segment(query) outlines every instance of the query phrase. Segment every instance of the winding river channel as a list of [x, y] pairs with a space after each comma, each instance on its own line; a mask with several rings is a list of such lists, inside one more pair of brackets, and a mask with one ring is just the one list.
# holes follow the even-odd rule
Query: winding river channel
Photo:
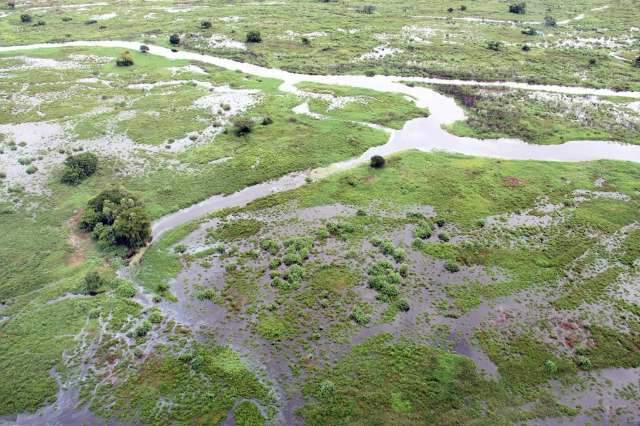
[[[640, 92], [617, 92], [612, 90], [581, 87], [529, 84], [516, 82], [485, 82], [416, 77], [345, 75], [304, 75], [208, 55], [183, 51], [174, 51], [160, 46], [150, 45], [150, 53], [174, 60], [186, 60], [204, 63], [261, 77], [283, 80], [280, 90], [291, 93], [299, 93], [295, 85], [303, 81], [333, 85], [340, 85], [402, 94], [411, 97], [418, 107], [429, 108], [430, 116], [408, 121], [402, 129], [392, 132], [387, 143], [370, 149], [358, 157], [315, 170], [288, 174], [277, 179], [252, 186], [227, 196], [217, 195], [194, 205], [161, 218], [153, 224], [153, 235], [154, 239], [169, 230], [207, 214], [224, 208], [241, 206], [272, 193], [294, 189], [303, 185], [310, 178], [321, 178], [333, 172], [349, 168], [367, 161], [373, 154], [386, 156], [399, 152], [412, 149], [423, 151], [443, 151], [468, 155], [513, 160], [529, 160], [573, 162], [599, 160], [616, 160], [640, 162], [640, 146], [606, 141], [572, 141], [557, 145], [540, 145], [530, 144], [517, 139], [481, 139], [455, 136], [444, 130], [443, 126], [466, 118], [463, 109], [451, 98], [424, 87], [411, 87], [407, 82], [418, 83], [498, 87], [578, 95], [613, 96], [640, 99]], [[0, 47], [0, 52], [7, 52], [50, 48], [73, 47], [107, 47], [137, 50], [141, 44], [137, 42], [111, 40], [107, 41], [80, 41]]]
[[[305, 184], [310, 179], [319, 179], [337, 171], [346, 169], [368, 161], [372, 155], [388, 155], [411, 149], [427, 152], [442, 151], [476, 156], [514, 160], [530, 160], [574, 162], [607, 159], [640, 162], [640, 146], [604, 141], [573, 141], [558, 145], [532, 145], [516, 139], [495, 139], [485, 140], [451, 135], [442, 127], [465, 118], [464, 110], [451, 98], [424, 87], [411, 87], [407, 82], [419, 83], [500, 87], [578, 95], [615, 96], [640, 100], [640, 92], [616, 92], [612, 90], [577, 87], [535, 85], [513, 82], [483, 82], [414, 77], [346, 75], [342, 76], [297, 74], [203, 54], [179, 51], [175, 52], [163, 47], [150, 45], [150, 53], [174, 60], [186, 60], [209, 64], [231, 70], [237, 70], [260, 77], [283, 80], [279, 90], [291, 93], [300, 93], [295, 84], [305, 81], [333, 85], [340, 85], [402, 94], [411, 97], [418, 107], [429, 108], [430, 116], [409, 120], [401, 130], [391, 131], [388, 143], [370, 149], [358, 157], [313, 170], [291, 173], [270, 181], [251, 186], [229, 195], [217, 195], [184, 209], [158, 219], [153, 225], [153, 236], [155, 240], [165, 232], [210, 213], [225, 208], [241, 206], [272, 193], [294, 189]], [[46, 408], [35, 415], [22, 415], [17, 418], [17, 424], [39, 424], [44, 417], [62, 423], [100, 423], [86, 410], [78, 411], [74, 404], [78, 397], [61, 391], [56, 404]], [[24, 51], [36, 49], [71, 47], [109, 47], [137, 50], [141, 43], [125, 41], [77, 41], [65, 43], [0, 47], [0, 52]], [[465, 318], [464, 322], [470, 325], [478, 323], [478, 315], [485, 315], [487, 310], [478, 310], [473, 313], [476, 317]], [[141, 295], [139, 300], [144, 304], [146, 295]], [[470, 351], [474, 348], [462, 348], [461, 352]], [[163, 312], [172, 311], [165, 306]], [[127, 272], [125, 267], [121, 272]]]

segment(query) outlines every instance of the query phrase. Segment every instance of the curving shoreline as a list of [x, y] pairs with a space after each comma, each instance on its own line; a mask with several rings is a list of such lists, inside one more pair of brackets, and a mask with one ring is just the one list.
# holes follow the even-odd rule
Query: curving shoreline
[[[497, 87], [578, 95], [613, 96], [640, 99], [640, 92], [617, 92], [610, 89], [599, 89], [569, 86], [541, 85], [513, 82], [485, 82], [417, 77], [345, 75], [312, 75], [298, 74], [218, 57], [186, 51], [175, 52], [165, 47], [149, 45], [149, 53], [173, 60], [186, 60], [204, 63], [235, 71], [240, 71], [257, 76], [282, 80], [280, 91], [297, 94], [296, 84], [304, 81], [332, 85], [347, 86], [401, 94], [411, 97], [418, 107], [430, 109], [430, 116], [408, 121], [401, 130], [392, 132], [386, 144], [371, 148], [357, 157], [313, 170], [291, 173], [276, 179], [248, 187], [229, 195], [215, 195], [205, 200], [156, 220], [153, 224], [153, 236], [155, 240], [166, 231], [220, 209], [241, 206], [275, 192], [287, 191], [302, 186], [308, 178], [321, 178], [334, 172], [347, 169], [366, 162], [374, 155], [388, 156], [403, 151], [414, 149], [425, 152], [442, 151], [467, 155], [512, 160], [528, 160], [574, 162], [601, 160], [612, 160], [640, 162], [640, 146], [607, 141], [571, 141], [558, 145], [540, 145], [530, 144], [514, 138], [482, 139], [454, 136], [442, 127], [465, 118], [464, 110], [451, 98], [424, 87], [410, 87], [404, 82], [415, 82], [431, 84], [463, 85], [485, 87]], [[141, 44], [137, 42], [111, 40], [107, 41], [80, 41], [0, 47], [0, 52], [69, 47], [107, 47], [137, 50]]]

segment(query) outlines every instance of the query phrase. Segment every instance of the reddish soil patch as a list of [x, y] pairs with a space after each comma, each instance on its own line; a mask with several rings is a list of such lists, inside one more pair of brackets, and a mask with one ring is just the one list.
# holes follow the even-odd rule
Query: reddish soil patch
[[84, 211], [83, 209], [79, 209], [67, 222], [67, 226], [70, 232], [68, 243], [73, 247], [74, 251], [67, 260], [67, 264], [70, 266], [78, 266], [86, 259], [86, 250], [90, 240], [89, 234], [81, 232], [78, 228], [78, 225]]
[[524, 185], [528, 182], [527, 181], [523, 179], [518, 178], [514, 176], [507, 176], [503, 178], [503, 184], [508, 187], [516, 187]]

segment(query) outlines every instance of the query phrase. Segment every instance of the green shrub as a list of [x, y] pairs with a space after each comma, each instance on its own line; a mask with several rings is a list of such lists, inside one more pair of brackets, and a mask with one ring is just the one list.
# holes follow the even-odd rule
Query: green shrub
[[450, 237], [448, 233], [446, 232], [441, 232], [443, 233], [439, 233], [438, 236], [439, 239], [444, 242], [448, 242], [450, 239]]
[[133, 284], [128, 281], [122, 281], [118, 286], [116, 290], [116, 291], [117, 296], [124, 298], [129, 298], [134, 297], [136, 293], [136, 289]]
[[520, 3], [515, 3], [510, 5], [509, 7], [509, 11], [510, 13], [519, 14], [525, 14], [526, 12], [526, 3], [524, 2], [518, 2]]
[[116, 60], [116, 65], [119, 67], [125, 67], [134, 65], [134, 61], [132, 56], [130, 52], [129, 51], [125, 51], [120, 54], [120, 55]]
[[449, 272], [454, 273], [459, 271], [460, 269], [459, 265], [457, 263], [453, 262], [446, 262], [444, 268]]
[[279, 246], [277, 242], [275, 240], [271, 239], [265, 239], [260, 242], [260, 247], [272, 255], [276, 255], [277, 254], [279, 250]]
[[552, 376], [557, 374], [558, 370], [558, 368], [555, 362], [551, 360], [547, 360], [544, 364], [544, 368], [547, 373]]
[[22, 23], [31, 23], [32, 21], [32, 16], [28, 14], [22, 14], [20, 17]]
[[99, 272], [94, 270], [87, 273], [84, 278], [83, 283], [83, 290], [85, 294], [96, 295], [105, 286], [106, 282], [105, 280]]
[[180, 38], [178, 34], [173, 34], [169, 37], [169, 41], [171, 45], [178, 45], [180, 42]]
[[377, 155], [375, 155], [371, 157], [370, 162], [370, 166], [373, 168], [382, 168], [386, 165], [386, 161], [383, 156]]
[[212, 24], [211, 21], [207, 20], [203, 20], [200, 25], [201, 28], [204, 29], [208, 29], [212, 28]]
[[409, 301], [403, 300], [405, 299], [401, 299], [396, 302], [396, 304], [397, 308], [402, 312], [407, 312], [410, 310], [410, 306], [408, 302]]
[[251, 43], [260, 43], [262, 42], [261, 33], [257, 31], [249, 31], [246, 36], [246, 42]]
[[577, 364], [579, 368], [586, 371], [592, 369], [592, 363], [591, 361], [588, 357], [580, 355], [582, 356], [578, 356], [577, 360]]
[[96, 155], [90, 152], [87, 152], [67, 157], [64, 163], [64, 169], [61, 181], [66, 184], [73, 185], [79, 184], [83, 180], [92, 175], [96, 172], [98, 164], [98, 159]]
[[150, 332], [152, 328], [152, 323], [148, 320], [144, 320], [136, 329], [134, 334], [138, 337], [143, 337], [147, 335]]
[[156, 308], [155, 308], [153, 309], [152, 309], [148, 319], [151, 323], [156, 324], [161, 323], [163, 319], [163, 318], [162, 314], [160, 310]]
[[416, 227], [415, 234], [416, 237], [422, 239], [426, 239], [430, 238], [432, 234], [432, 229], [430, 224], [422, 222], [424, 223], [421, 223]]
[[365, 304], [357, 304], [353, 309], [349, 317], [358, 324], [362, 325], [366, 325], [370, 322], [371, 318], [369, 306]]
[[284, 274], [284, 278], [291, 284], [297, 284], [301, 282], [305, 275], [305, 270], [302, 266], [295, 264], [290, 267]]
[[283, 258], [283, 263], [288, 266], [290, 265], [297, 264], [301, 264], [302, 262], [302, 258], [298, 253], [294, 252], [287, 252]]
[[233, 122], [233, 133], [239, 137], [247, 135], [251, 133], [253, 129], [254, 123], [250, 118], [246, 117], [237, 117]]
[[407, 263], [402, 263], [399, 267], [398, 271], [401, 277], [407, 277], [409, 268]]

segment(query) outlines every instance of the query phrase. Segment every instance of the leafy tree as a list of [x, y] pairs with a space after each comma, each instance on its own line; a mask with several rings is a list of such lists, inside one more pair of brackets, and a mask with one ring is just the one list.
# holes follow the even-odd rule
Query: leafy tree
[[140, 48], [140, 52], [143, 53], [148, 53], [150, 49], [149, 46], [145, 45], [141, 45]]
[[638, 68], [640, 68], [640, 56], [639, 56], [635, 59], [634, 64], [634, 66]]
[[131, 194], [122, 189], [114, 188], [103, 191], [89, 201], [80, 223], [81, 228], [92, 233], [93, 237], [103, 244], [110, 245], [121, 245], [133, 249], [144, 246], [151, 236], [151, 223], [140, 202]]
[[28, 23], [32, 22], [32, 16], [28, 14], [22, 14], [20, 18], [22, 23]]
[[261, 33], [257, 31], [249, 31], [246, 36], [246, 41], [249, 43], [260, 43], [262, 42]]
[[208, 29], [212, 28], [212, 22], [208, 20], [203, 20], [205, 21], [202, 21], [200, 26], [201, 26], [202, 29]]
[[169, 38], [169, 40], [170, 44], [174, 45], [178, 45], [180, 42], [180, 38], [178, 34], [172, 34]]

